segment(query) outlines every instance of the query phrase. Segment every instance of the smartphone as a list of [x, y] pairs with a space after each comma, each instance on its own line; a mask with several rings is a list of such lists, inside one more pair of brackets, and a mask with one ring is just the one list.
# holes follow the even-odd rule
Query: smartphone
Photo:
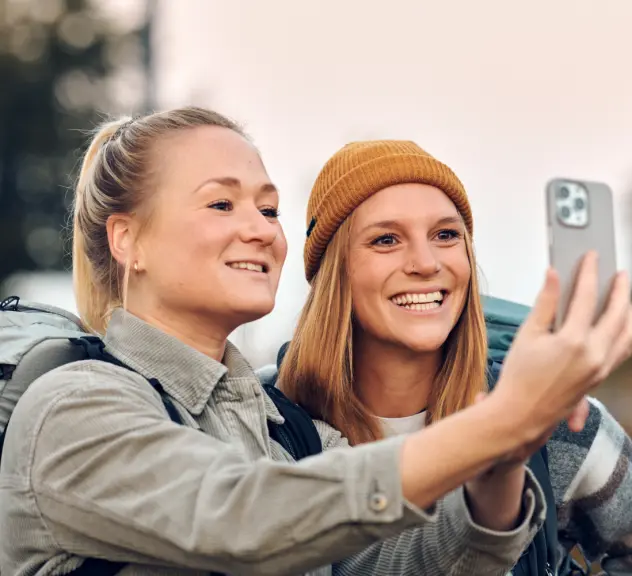
[[570, 302], [572, 298], [579, 266], [584, 255], [591, 250], [595, 250], [599, 254], [598, 285], [598, 305], [594, 321], [600, 316], [606, 306], [617, 267], [615, 246], [614, 215], [612, 192], [608, 185], [603, 183], [561, 178], [555, 178], [546, 184], [546, 197], [549, 243], [549, 257], [550, 263], [560, 276], [562, 293], [556, 317], [554, 328], [558, 329], [564, 322]]

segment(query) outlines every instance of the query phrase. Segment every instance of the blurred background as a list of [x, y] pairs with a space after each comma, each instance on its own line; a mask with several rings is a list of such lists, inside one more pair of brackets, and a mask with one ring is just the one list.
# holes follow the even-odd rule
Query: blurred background
[[[558, 176], [605, 181], [615, 194], [619, 266], [632, 272], [632, 45], [630, 0], [534, 0], [513, 3], [502, 0], [393, 0], [388, 4], [363, 0], [303, 2], [285, 0], [0, 0], [0, 298], [11, 294], [75, 310], [71, 283], [67, 223], [73, 178], [90, 129], [109, 115], [129, 114], [186, 104], [209, 106], [244, 123], [260, 149], [271, 176], [282, 192], [281, 213], [290, 248], [274, 314], [239, 330], [231, 338], [257, 367], [274, 360], [279, 345], [289, 338], [307, 291], [302, 265], [306, 200], [318, 169], [337, 148], [353, 139], [381, 137], [412, 139], [455, 169], [470, 193], [475, 219], [475, 239], [485, 293], [530, 305], [542, 281], [548, 258], [543, 197], [546, 180]], [[632, 431], [632, 362], [628, 363], [599, 391], [598, 395]]]

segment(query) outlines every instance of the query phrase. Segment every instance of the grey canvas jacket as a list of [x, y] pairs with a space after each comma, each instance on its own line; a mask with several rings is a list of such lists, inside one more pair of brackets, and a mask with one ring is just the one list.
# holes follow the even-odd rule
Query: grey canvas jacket
[[[512, 532], [498, 533], [479, 527], [470, 519], [462, 488], [449, 494], [430, 511], [420, 510], [403, 500], [398, 469], [401, 437], [350, 449], [334, 429], [317, 421], [325, 453], [296, 463], [268, 436], [267, 419], [280, 422], [281, 416], [263, 390], [251, 367], [229, 342], [222, 365], [120, 309], [114, 313], [106, 338], [108, 351], [139, 373], [91, 360], [66, 365], [43, 376], [29, 388], [16, 407], [7, 434], [0, 471], [0, 576], [62, 574], [79, 565], [82, 557], [101, 557], [130, 563], [121, 575], [201, 575], [213, 571], [238, 575], [329, 574], [502, 575], [508, 572], [544, 520], [544, 499], [540, 488], [531, 476], [525, 487], [524, 521]], [[156, 377], [175, 403], [187, 426], [171, 423], [160, 398], [144, 377]]]

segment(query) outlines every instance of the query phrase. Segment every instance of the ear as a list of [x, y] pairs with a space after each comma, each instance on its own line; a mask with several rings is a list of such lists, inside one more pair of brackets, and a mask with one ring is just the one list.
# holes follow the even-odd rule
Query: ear
[[124, 214], [116, 214], [110, 216], [106, 223], [106, 228], [109, 246], [111, 254], [118, 264], [124, 267], [131, 266], [137, 261], [135, 250], [135, 224], [133, 219], [130, 215]]

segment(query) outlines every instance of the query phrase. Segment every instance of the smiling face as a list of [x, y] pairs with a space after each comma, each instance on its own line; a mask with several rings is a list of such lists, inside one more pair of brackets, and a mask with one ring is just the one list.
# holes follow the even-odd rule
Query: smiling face
[[269, 313], [273, 308], [281, 270], [286, 256], [287, 244], [278, 217], [278, 194], [267, 173], [255, 148], [238, 133], [222, 127], [198, 127], [176, 133], [160, 141], [156, 151], [157, 160], [156, 189], [152, 201], [150, 223], [140, 238], [139, 247], [141, 270], [135, 283], [141, 291], [141, 297], [156, 309], [208, 318], [220, 323], [228, 333], [243, 323], [255, 320]]
[[388, 187], [370, 197], [355, 210], [351, 227], [348, 263], [354, 318], [359, 338], [366, 338], [418, 352], [435, 352], [441, 349], [458, 320], [466, 302], [471, 276], [471, 268], [466, 246], [464, 225], [452, 201], [441, 190], [428, 185], [412, 183]]

